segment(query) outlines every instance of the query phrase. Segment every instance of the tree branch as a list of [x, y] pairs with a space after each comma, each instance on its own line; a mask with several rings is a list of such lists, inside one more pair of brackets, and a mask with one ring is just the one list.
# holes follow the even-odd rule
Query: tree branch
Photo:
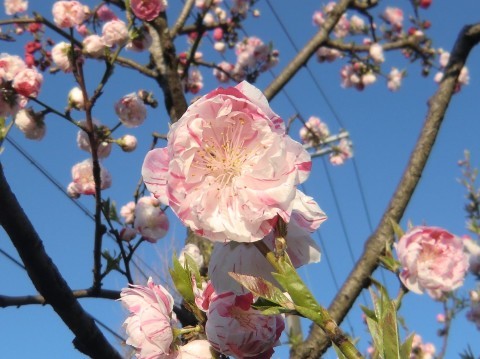
[[[386, 245], [391, 245], [393, 241], [393, 230], [390, 224], [392, 220], [396, 222], [400, 221], [419, 181], [437, 136], [446, 111], [457, 86], [457, 80], [460, 73], [472, 48], [480, 42], [480, 23], [475, 25], [467, 26], [462, 29], [451, 54], [450, 61], [445, 70], [445, 76], [438, 89], [429, 102], [429, 110], [420, 136], [412, 153], [407, 167], [395, 192], [377, 228], [367, 241], [363, 254], [329, 307], [332, 318], [339, 323], [343, 320], [363, 288], [368, 286], [370, 276], [378, 266], [378, 258], [383, 252]], [[292, 354], [292, 358], [318, 358], [330, 345], [327, 339], [318, 327], [312, 326], [310, 333], [306, 341], [297, 347]]]
[[[0, 307], [4, 308], [7, 307], [14, 306], [18, 307], [26, 305], [33, 305], [31, 304], [43, 305], [47, 304], [45, 297], [41, 295], [13, 296], [0, 295]], [[88, 289], [73, 290], [72, 293], [75, 298], [98, 298], [115, 300], [120, 298], [120, 291], [112, 290], [108, 290], [102, 289], [98, 291], [95, 291], [90, 288]]]
[[64, 279], [51, 259], [46, 253], [42, 242], [11, 190], [4, 175], [3, 168], [0, 162], [0, 224], [5, 230], [18, 252], [35, 287], [52, 307], [75, 335], [74, 344], [79, 351], [93, 358], [106, 359], [110, 358], [121, 359], [121, 355], [113, 348], [96, 325], [91, 317], [82, 308]]
[[181, 12], [170, 33], [171, 38], [174, 39], [178, 33], [179, 31], [184, 25], [192, 9], [195, 2], [195, 0], [187, 0], [185, 3], [183, 8]]

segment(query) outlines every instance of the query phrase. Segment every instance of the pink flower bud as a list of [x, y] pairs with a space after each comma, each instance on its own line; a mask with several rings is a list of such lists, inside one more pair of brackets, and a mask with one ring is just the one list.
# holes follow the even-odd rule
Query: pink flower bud
[[213, 33], [213, 37], [215, 41], [219, 41], [223, 39], [223, 29], [219, 27], [218, 27], [214, 29]]
[[135, 202], [131, 201], [125, 205], [121, 207], [120, 214], [124, 219], [125, 224], [133, 224], [135, 215], [135, 209], [136, 205]]
[[147, 113], [146, 106], [136, 93], [131, 93], [126, 95], [115, 104], [115, 111], [123, 125], [130, 128], [137, 127], [141, 125], [144, 121]]
[[[73, 181], [72, 190], [74, 189], [77, 193], [87, 195], [91, 195], [95, 194], [95, 184], [93, 174], [93, 165], [91, 159], [87, 159], [82, 162], [78, 163], [72, 167], [72, 175]], [[99, 164], [100, 166], [101, 188], [102, 190], [110, 187], [112, 181], [111, 176], [107, 169], [103, 167], [103, 165]]]
[[134, 228], [128, 227], [123, 227], [120, 232], [119, 235], [121, 240], [128, 242], [134, 239], [138, 233]]
[[221, 41], [217, 41], [219, 42], [215, 42], [213, 47], [214, 47], [215, 50], [221, 53], [225, 52], [226, 46], [225, 42]]
[[134, 228], [148, 241], [154, 243], [165, 236], [169, 228], [169, 223], [168, 218], [160, 207], [160, 202], [153, 197], [141, 197], [138, 201], [135, 208], [135, 215]]
[[117, 143], [121, 146], [122, 150], [126, 152], [131, 152], [135, 150], [137, 146], [137, 139], [135, 136], [127, 134], [120, 138]]
[[43, 80], [42, 74], [37, 71], [36, 68], [25, 68], [18, 72], [15, 76], [13, 80], [12, 86], [16, 91], [17, 93], [26, 97], [37, 97], [41, 87]]

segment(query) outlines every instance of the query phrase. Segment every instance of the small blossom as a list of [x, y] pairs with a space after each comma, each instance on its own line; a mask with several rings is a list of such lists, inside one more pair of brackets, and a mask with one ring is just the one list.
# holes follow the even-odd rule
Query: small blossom
[[70, 198], [76, 199], [80, 197], [80, 193], [78, 192], [76, 184], [73, 182], [71, 182], [67, 187], [67, 193]]
[[176, 317], [173, 311], [173, 298], [170, 294], [163, 286], [155, 284], [150, 277], [146, 286], [132, 285], [128, 288], [121, 289], [120, 300], [130, 313], [129, 317], [125, 320], [124, 325], [128, 338], [126, 344], [133, 346], [135, 348], [137, 358], [143, 359], [156, 358], [167, 358], [172, 352], [170, 348], [174, 338], [173, 332], [173, 328], [176, 324]]
[[121, 98], [115, 105], [115, 111], [123, 125], [130, 128], [137, 127], [141, 125], [144, 121], [147, 113], [146, 106], [136, 93], [131, 93]]
[[46, 128], [44, 120], [44, 116], [39, 114], [34, 113], [31, 109], [20, 109], [15, 116], [15, 124], [24, 134], [26, 138], [34, 140], [40, 140], [45, 136]]
[[229, 63], [225, 61], [222, 62], [218, 64], [219, 69], [215, 68], [213, 71], [213, 75], [216, 77], [219, 82], [224, 83], [228, 82], [230, 79], [229, 75], [231, 76], [232, 73], [234, 69], [234, 65]]
[[134, 239], [138, 233], [136, 229], [129, 227], [123, 227], [120, 232], [119, 235], [121, 240], [128, 242]]
[[101, 21], [103, 22], [107, 22], [112, 20], [117, 19], [117, 17], [113, 11], [105, 4], [103, 4], [97, 9], [96, 14], [97, 18]]
[[125, 205], [121, 207], [120, 214], [124, 219], [125, 224], [132, 224], [134, 223], [135, 213], [135, 209], [136, 205], [135, 202], [131, 201]]
[[384, 62], [385, 60], [382, 46], [381, 45], [377, 43], [373, 43], [370, 47], [369, 52], [369, 54], [375, 63], [379, 64]]
[[223, 39], [224, 33], [222, 28], [220, 27], [218, 27], [214, 29], [213, 33], [213, 37], [215, 41], [219, 41]]
[[131, 0], [130, 5], [132, 10], [136, 17], [144, 21], [151, 21], [157, 17], [160, 13], [166, 11], [167, 1], [165, 0]]
[[305, 126], [301, 128], [299, 133], [301, 138], [302, 142], [308, 145], [313, 147], [317, 146], [325, 140], [330, 134], [328, 127], [325, 122], [323, 122], [319, 117], [311, 116], [305, 124]]
[[210, 359], [213, 357], [210, 344], [207, 340], [194, 340], [178, 348], [178, 359]]
[[18, 13], [24, 12], [27, 10], [28, 6], [28, 1], [24, 0], [6, 0], [4, 1], [5, 9], [5, 13], [8, 15], [14, 15]]
[[150, 242], [154, 243], [165, 236], [169, 228], [169, 222], [167, 216], [160, 207], [160, 204], [158, 200], [152, 197], [147, 196], [139, 199], [136, 205], [135, 210], [134, 228], [141, 234], [143, 238]]
[[354, 34], [359, 34], [364, 33], [366, 28], [365, 21], [360, 17], [356, 15], [353, 15], [350, 20], [350, 26], [349, 30]]
[[226, 43], [222, 41], [218, 41], [214, 43], [214, 49], [219, 52], [222, 53], [225, 51], [226, 47]]
[[102, 29], [102, 36], [104, 44], [109, 47], [122, 46], [126, 44], [129, 38], [128, 30], [126, 24], [122, 21], [118, 19], [114, 19], [109, 21], [105, 23]]
[[68, 103], [70, 108], [73, 108], [79, 110], [84, 110], [85, 106], [85, 102], [82, 90], [78, 87], [73, 87], [70, 91], [68, 95]]
[[[93, 164], [91, 159], [87, 159], [82, 162], [78, 163], [72, 167], [72, 174], [73, 184], [68, 185], [75, 189], [77, 193], [87, 195], [91, 195], [95, 194], [95, 184], [93, 174]], [[100, 168], [101, 190], [106, 189], [110, 187], [112, 181], [111, 176], [107, 169], [102, 166], [104, 165], [99, 164]]]
[[213, 348], [223, 354], [233, 356], [237, 358], [248, 358], [253, 357], [260, 358], [269, 358], [273, 353], [273, 348], [276, 344], [285, 326], [283, 319], [281, 315], [263, 315], [257, 310], [250, 307], [253, 302], [253, 297], [250, 293], [238, 296], [231, 292], [220, 293], [211, 300], [207, 315], [208, 319], [205, 328], [207, 338]]
[[185, 79], [184, 84], [185, 91], [193, 94], [197, 94], [203, 87], [203, 77], [199, 69], [195, 67], [190, 69], [189, 74]]
[[72, 51], [70, 43], [64, 42], [58, 42], [52, 49], [51, 53], [53, 62], [64, 72], [72, 72], [72, 65], [69, 58], [69, 52]]
[[445, 321], [446, 319], [444, 314], [442, 313], [438, 313], [440, 314], [437, 314], [436, 318], [437, 322], [441, 323], [445, 323]]
[[339, 146], [332, 146], [332, 151], [330, 154], [329, 160], [332, 165], [342, 165], [348, 159], [353, 157], [353, 153], [351, 143], [349, 140], [345, 139], [341, 139], [338, 145]]
[[80, 25], [84, 20], [86, 16], [84, 6], [77, 1], [56, 1], [53, 6], [52, 10], [54, 21], [56, 25], [62, 28], [70, 28], [76, 25]]
[[454, 290], [462, 285], [468, 266], [468, 257], [464, 252], [463, 242], [461, 238], [455, 236], [443, 229], [434, 227], [419, 226], [410, 230], [394, 245], [400, 262], [403, 267], [400, 274], [400, 278], [403, 284], [410, 290], [421, 295], [425, 290], [433, 299], [439, 299], [443, 294]]
[[337, 59], [342, 57], [343, 55], [339, 50], [322, 46], [317, 50], [316, 55], [319, 62], [325, 62], [323, 61], [331, 62], [335, 61]]
[[203, 22], [205, 26], [211, 26], [215, 23], [215, 19], [212, 13], [208, 12], [207, 15], [206, 13], [203, 19]]
[[[94, 126], [95, 138], [98, 142], [97, 147], [97, 154], [99, 158], [105, 158], [109, 156], [111, 152], [112, 144], [104, 139], [100, 141], [99, 134], [103, 132], [109, 130], [105, 126], [101, 125], [98, 120], [94, 120]], [[77, 144], [79, 148], [87, 152], [92, 153], [90, 140], [87, 134], [84, 130], [80, 129], [77, 134]], [[86, 126], [86, 120], [80, 121], [80, 125]]]
[[394, 30], [398, 32], [402, 31], [404, 16], [403, 17], [403, 12], [400, 8], [392, 7], [387, 7], [384, 12], [383, 15], [384, 20], [391, 25]]
[[200, 251], [200, 250], [197, 245], [191, 243], [187, 243], [182, 249], [179, 255], [178, 261], [183, 265], [181, 266], [185, 266], [185, 254], [186, 254], [192, 258], [195, 262], [197, 264], [198, 268], [202, 268], [204, 263], [204, 258]]
[[84, 38], [82, 43], [83, 45], [83, 52], [95, 58], [101, 57], [104, 53], [105, 49], [105, 44], [103, 38], [95, 34], [93, 34]]
[[118, 139], [117, 142], [121, 147], [124, 152], [131, 152], [135, 150], [137, 146], [137, 139], [135, 136], [127, 134]]
[[41, 86], [43, 82], [43, 78], [42, 74], [37, 71], [36, 68], [25, 68], [18, 72], [15, 76], [13, 80], [12, 86], [18, 94], [27, 97], [37, 97]]
[[400, 71], [396, 68], [392, 68], [389, 75], [388, 74], [388, 79], [387, 86], [390, 91], [396, 91], [400, 88], [404, 74], [403, 71]]

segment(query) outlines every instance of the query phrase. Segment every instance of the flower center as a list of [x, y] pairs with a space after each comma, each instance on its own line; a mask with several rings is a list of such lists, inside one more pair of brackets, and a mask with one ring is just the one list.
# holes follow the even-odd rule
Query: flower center
[[244, 118], [233, 122], [220, 126], [214, 126], [211, 121], [207, 124], [211, 134], [204, 137], [204, 143], [203, 147], [198, 149], [196, 159], [194, 160], [195, 166], [207, 175], [213, 177], [213, 182], [209, 185], [216, 184], [218, 191], [232, 184], [233, 180], [241, 174], [245, 163], [251, 154], [245, 147], [245, 141], [242, 135], [242, 129], [245, 122]]

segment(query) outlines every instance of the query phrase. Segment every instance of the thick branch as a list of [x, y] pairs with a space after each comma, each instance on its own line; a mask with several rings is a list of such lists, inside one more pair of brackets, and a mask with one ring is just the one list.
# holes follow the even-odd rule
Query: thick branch
[[75, 335], [74, 346], [83, 353], [93, 358], [105, 359], [110, 358], [121, 359], [121, 355], [113, 348], [96, 325], [91, 317], [82, 308], [50, 257], [46, 253], [42, 242], [11, 190], [3, 173], [3, 167], [0, 162], [0, 223], [12, 241], [25, 265], [28, 274], [37, 290], [53, 308]]
[[[461, 32], [456, 42], [446, 69], [444, 78], [434, 96], [429, 100], [429, 110], [421, 133], [404, 174], [376, 230], [370, 237], [367, 242], [363, 253], [347, 279], [329, 307], [332, 317], [338, 324], [342, 321], [350, 309], [363, 288], [368, 286], [370, 276], [378, 266], [378, 259], [384, 250], [386, 245], [391, 245], [393, 238], [393, 231], [391, 225], [391, 221], [399, 222], [419, 181], [435, 141], [448, 106], [457, 86], [457, 80], [460, 73], [472, 48], [480, 41], [480, 24], [466, 26]], [[313, 326], [307, 339], [302, 345], [298, 346], [291, 358], [318, 358], [330, 344], [319, 328]]]
[[[37, 305], [42, 305], [46, 304], [46, 300], [44, 296], [40, 295], [14, 296], [10, 296], [0, 295], [0, 307], [4, 308], [12, 306], [20, 307], [20, 306], [36, 304]], [[72, 293], [75, 298], [99, 298], [115, 300], [120, 298], [120, 292], [115, 290], [107, 290], [103, 289], [99, 290], [93, 290], [90, 288], [88, 289], [73, 290]]]
[[331, 31], [348, 8], [352, 0], [341, 0], [328, 15], [324, 23], [318, 32], [299, 52], [295, 57], [277, 77], [272, 82], [264, 91], [265, 96], [269, 100], [273, 99], [277, 94], [294, 76], [300, 69], [301, 67], [305, 65], [318, 48], [324, 44], [327, 40]]

